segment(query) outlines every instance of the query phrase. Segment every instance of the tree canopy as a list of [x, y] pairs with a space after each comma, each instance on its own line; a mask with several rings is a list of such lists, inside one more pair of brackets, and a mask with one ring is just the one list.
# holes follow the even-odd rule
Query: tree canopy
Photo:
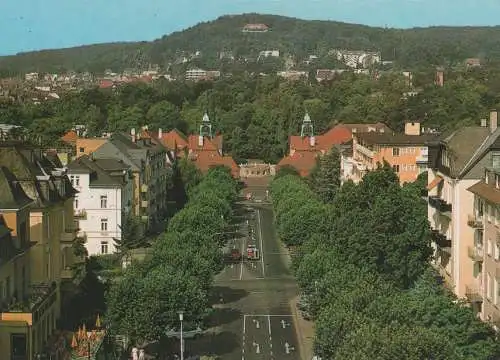
[[[107, 299], [108, 310], [107, 317], [113, 332], [130, 336], [137, 343], [162, 339], [168, 330], [176, 330], [178, 326], [178, 311], [184, 311], [187, 326], [194, 326], [204, 321], [210, 306], [209, 301], [209, 291], [216, 273], [220, 271], [222, 266], [222, 235], [230, 224], [232, 217], [231, 207], [237, 193], [237, 183], [231, 176], [229, 170], [224, 168], [214, 168], [209, 171], [193, 189], [193, 193], [185, 207], [171, 219], [166, 232], [155, 241], [151, 258], [142, 263], [134, 263], [126, 269], [122, 278], [111, 286]], [[211, 204], [207, 199], [219, 199]]]
[[[315, 353], [324, 359], [375, 359], [379, 360], [402, 359], [494, 359], [500, 357], [500, 347], [492, 328], [475, 317], [471, 309], [445, 288], [430, 264], [431, 250], [425, 203], [421, 202], [421, 181], [401, 187], [395, 172], [386, 164], [367, 174], [358, 185], [348, 182], [337, 188], [332, 201], [325, 202], [315, 195], [315, 183], [292, 175], [285, 175], [273, 180], [271, 190], [276, 222], [284, 244], [300, 246], [293, 259], [296, 278], [304, 296], [308, 299], [309, 311], [315, 320]], [[326, 188], [337, 186], [337, 179], [331, 178], [329, 184], [325, 177]]]

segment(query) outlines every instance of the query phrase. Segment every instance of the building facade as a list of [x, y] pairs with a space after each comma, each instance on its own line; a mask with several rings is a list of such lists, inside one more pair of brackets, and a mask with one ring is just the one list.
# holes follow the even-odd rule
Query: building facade
[[[3, 224], [0, 270], [1, 305], [0, 318], [0, 346], [2, 359], [15, 360], [33, 360], [39, 354], [43, 353], [45, 345], [55, 331], [57, 321], [61, 315], [62, 304], [65, 294], [61, 289], [65, 282], [77, 282], [81, 277], [74, 265], [84, 260], [74, 254], [73, 245], [76, 239], [76, 230], [72, 212], [74, 191], [64, 171], [59, 164], [44, 155], [40, 149], [20, 143], [1, 143], [0, 148], [0, 165], [2, 169], [0, 176], [0, 210]], [[56, 358], [57, 354], [48, 354]]]
[[461, 128], [445, 138], [429, 143], [428, 198], [428, 217], [433, 234], [433, 245], [435, 252], [433, 263], [450, 287], [458, 297], [467, 299], [475, 311], [482, 319], [491, 321], [495, 318], [496, 260], [496, 211], [495, 198], [491, 195], [496, 193], [496, 168], [500, 167], [500, 131], [497, 127], [497, 112], [490, 113], [490, 124], [485, 120], [481, 120], [481, 125]]
[[68, 165], [68, 175], [72, 184], [78, 191], [74, 201], [74, 208], [75, 218], [78, 222], [79, 235], [85, 239], [85, 246], [89, 255], [96, 255], [107, 254], [116, 252], [116, 240], [121, 240], [122, 226], [132, 210], [134, 191], [134, 185], [133, 176], [129, 166], [122, 162], [114, 159], [93, 159], [88, 156], [82, 156]]
[[428, 153], [427, 142], [436, 137], [435, 135], [420, 135], [420, 123], [407, 123], [404, 134], [372, 132], [353, 134], [353, 158], [352, 174], [346, 176], [356, 183], [360, 181], [366, 173], [375, 169], [382, 163], [387, 162], [394, 170], [397, 174], [401, 183], [412, 182], [416, 180], [418, 175], [427, 171]]
[[134, 189], [132, 212], [135, 216], [141, 217], [145, 225], [145, 230], [151, 232], [161, 231], [164, 227], [164, 221], [167, 215], [167, 199], [168, 183], [171, 176], [171, 167], [168, 158], [169, 154], [166, 148], [146, 131], [137, 132], [133, 128], [129, 134], [115, 133], [92, 153], [93, 159], [113, 159], [121, 161], [129, 167], [133, 175]]

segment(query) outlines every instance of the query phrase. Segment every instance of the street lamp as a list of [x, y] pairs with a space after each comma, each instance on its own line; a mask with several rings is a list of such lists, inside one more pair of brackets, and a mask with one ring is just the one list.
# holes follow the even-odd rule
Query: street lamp
[[180, 328], [180, 348], [181, 346], [180, 353], [181, 357], [180, 360], [184, 360], [184, 352], [183, 333], [183, 311], [181, 311], [179, 312]]

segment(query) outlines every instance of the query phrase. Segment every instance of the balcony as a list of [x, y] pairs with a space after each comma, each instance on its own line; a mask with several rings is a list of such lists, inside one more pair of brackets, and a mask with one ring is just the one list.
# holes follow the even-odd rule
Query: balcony
[[432, 238], [435, 243], [441, 248], [450, 248], [451, 250], [451, 240], [447, 239], [446, 235], [442, 234], [437, 230], [432, 230]]
[[481, 229], [484, 227], [483, 222], [483, 218], [479, 216], [473, 215], [468, 215], [468, 220], [467, 222], [468, 226], [469, 226], [476, 229]]
[[479, 303], [483, 301], [481, 287], [479, 286], [466, 286], [466, 290], [465, 294], [468, 300], [472, 303]]
[[416, 163], [419, 164], [428, 164], [429, 160], [428, 154], [422, 154], [416, 158]]
[[470, 247], [472, 246], [468, 247], [468, 254], [469, 258], [475, 262], [482, 262], [484, 257], [484, 252], [482, 247], [476, 247], [478, 246]]
[[52, 284], [39, 284], [30, 286], [30, 294], [22, 301], [10, 305], [0, 313], [0, 320], [4, 321], [21, 322], [25, 322], [30, 326], [37, 323], [37, 322], [46, 311], [56, 302], [57, 296], [57, 285], [54, 281]]
[[85, 209], [75, 209], [74, 212], [74, 218], [77, 219], [85, 219], [87, 218], [87, 214]]
[[446, 201], [442, 199], [438, 196], [429, 196], [428, 201], [430, 206], [434, 208], [438, 211], [444, 214], [451, 214], [452, 210], [452, 205], [447, 203]]
[[77, 231], [78, 229], [70, 227], [68, 227], [68, 228], [64, 230], [65, 231], [61, 233], [61, 243], [73, 243], [77, 236], [76, 237]]

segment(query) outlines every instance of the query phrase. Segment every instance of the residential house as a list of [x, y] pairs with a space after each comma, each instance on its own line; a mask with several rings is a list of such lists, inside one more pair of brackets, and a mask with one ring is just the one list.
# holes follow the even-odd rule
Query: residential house
[[75, 196], [74, 203], [75, 218], [78, 222], [79, 233], [85, 240], [85, 246], [89, 255], [98, 255], [116, 252], [116, 240], [121, 240], [122, 228], [132, 209], [134, 192], [134, 185], [132, 173], [129, 166], [122, 161], [114, 159], [97, 159], [84, 155], [69, 164], [67, 172], [72, 184], [79, 187], [79, 193]]
[[218, 166], [225, 166], [229, 168], [233, 177], [238, 178], [240, 174], [239, 168], [232, 157], [223, 154], [223, 139], [222, 135], [215, 135], [213, 131], [211, 122], [208, 114], [204, 114], [199, 129], [199, 134], [192, 134], [187, 137], [175, 129], [167, 133], [159, 132], [158, 137], [161, 142], [167, 147], [171, 149], [175, 149], [176, 156], [181, 157], [186, 156], [205, 174], [210, 168]]
[[190, 81], [213, 80], [219, 78], [221, 75], [220, 71], [212, 70], [195, 69], [191, 69], [186, 71], [185, 75], [185, 79], [189, 81]]
[[307, 176], [314, 167], [316, 163], [317, 156], [325, 154], [334, 147], [338, 148], [342, 156], [341, 168], [343, 172], [350, 172], [349, 167], [352, 163], [351, 157], [349, 156], [353, 134], [357, 131], [392, 131], [386, 125], [381, 123], [375, 124], [340, 124], [335, 126], [322, 135], [315, 135], [313, 123], [308, 113], [306, 113], [302, 123], [300, 136], [289, 136], [289, 153], [277, 165], [277, 170], [283, 166], [290, 166], [294, 168], [303, 176]]
[[269, 26], [264, 24], [247, 24], [242, 28], [242, 32], [265, 32], [269, 31]]
[[[490, 182], [496, 187], [494, 172], [500, 165], [500, 131], [497, 127], [497, 114], [494, 110], [490, 115], [490, 124], [485, 120], [481, 120], [481, 126], [464, 127], [439, 140], [429, 143], [428, 196], [428, 217], [433, 233], [433, 245], [435, 252], [433, 263], [450, 287], [458, 297], [467, 298], [483, 319], [492, 314], [491, 300], [487, 306], [482, 306], [488, 297], [489, 286], [495, 286], [493, 281], [496, 277], [493, 260], [485, 262], [485, 256], [493, 256], [494, 245], [496, 241], [494, 223], [496, 223], [495, 203], [490, 196]], [[485, 177], [485, 169], [492, 169], [487, 172], [488, 178]]]
[[88, 138], [83, 138], [79, 137], [75, 140], [76, 158], [84, 155], [89, 155], [95, 151], [101, 146], [108, 141], [108, 137]]
[[[46, 344], [54, 332], [57, 320], [61, 317], [62, 305], [70, 294], [64, 292], [66, 282], [74, 283], [81, 280], [81, 273], [74, 268], [75, 263], [83, 260], [75, 255], [73, 247], [76, 236], [72, 207], [74, 190], [59, 163], [45, 157], [39, 148], [20, 143], [0, 143], [0, 212], [3, 219], [1, 223], [0, 283], [2, 304], [0, 314], [0, 346], [2, 359], [15, 360], [25, 359], [30, 360], [35, 359], [37, 354], [42, 354]], [[49, 352], [49, 357], [57, 355]]]
[[[132, 213], [136, 216], [140, 216], [146, 225], [146, 230], [154, 232], [162, 230], [164, 220], [167, 214], [167, 199], [168, 179], [171, 175], [171, 170], [168, 160], [168, 153], [166, 148], [158, 141], [142, 131], [138, 133], [132, 128], [130, 135], [119, 133], [113, 134], [107, 141], [92, 152], [92, 158], [97, 159], [113, 159], [120, 160], [130, 168], [134, 178], [134, 192]], [[82, 185], [75, 185], [78, 191]]]
[[426, 172], [427, 168], [428, 156], [427, 142], [435, 138], [437, 135], [429, 134], [421, 134], [420, 127], [420, 123], [413, 123], [407, 122], [405, 128], [404, 134], [382, 132], [353, 133], [353, 165], [352, 174], [348, 174], [347, 177], [356, 183], [360, 181], [366, 173], [377, 168], [379, 164], [386, 162], [394, 169], [398, 176], [401, 183], [412, 182], [416, 180], [419, 174]]

